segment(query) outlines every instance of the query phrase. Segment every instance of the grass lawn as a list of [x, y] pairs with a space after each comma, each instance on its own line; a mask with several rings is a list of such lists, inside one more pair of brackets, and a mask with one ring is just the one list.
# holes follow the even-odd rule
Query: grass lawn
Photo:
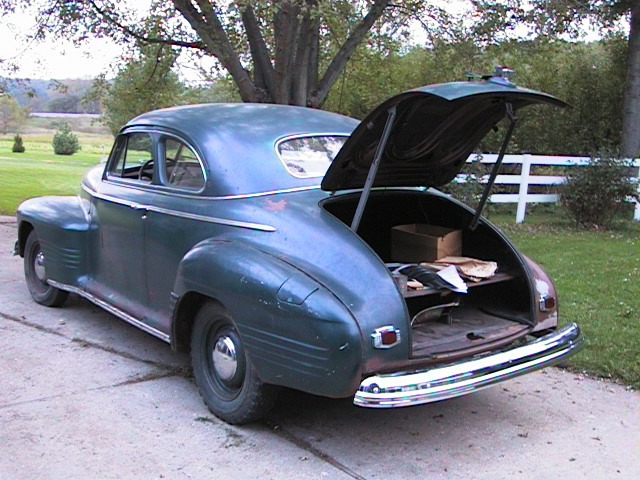
[[[640, 389], [640, 222], [620, 221], [612, 231], [584, 231], [575, 229], [559, 208], [543, 206], [530, 209], [524, 224], [515, 225], [513, 212], [506, 213], [503, 208], [492, 208], [490, 219], [504, 230], [522, 251], [540, 263], [553, 278], [559, 293], [560, 316], [562, 324], [577, 322], [582, 328], [587, 341], [586, 348], [570, 360], [572, 367], [591, 374], [615, 379]], [[107, 132], [85, 130], [77, 134], [83, 150], [71, 156], [54, 155], [51, 146], [54, 130], [45, 130], [40, 119], [33, 132], [24, 134], [26, 152], [22, 154], [11, 153], [12, 140], [10, 136], [0, 137], [0, 213], [13, 214], [21, 201], [34, 196], [50, 194], [73, 194], [78, 192], [80, 180], [85, 170], [105, 158], [111, 146], [112, 138]], [[630, 210], [624, 217], [631, 219], [632, 214]]]
[[[640, 222], [626, 221], [617, 223], [614, 230], [609, 231], [577, 230], [557, 209], [551, 214], [545, 213], [529, 215], [523, 224], [515, 225], [513, 215], [507, 216], [501, 215], [491, 219], [502, 228], [523, 252], [540, 263], [553, 279], [558, 291], [561, 324], [576, 322], [580, 325], [586, 338], [586, 348], [569, 361], [574, 368], [599, 376], [620, 380], [640, 389]], [[633, 218], [629, 211], [627, 218]]]
[[29, 122], [26, 132], [22, 135], [26, 152], [14, 154], [11, 150], [13, 143], [13, 135], [0, 136], [0, 214], [13, 214], [21, 201], [36, 196], [51, 194], [55, 195], [74, 194], [79, 191], [79, 183], [83, 174], [89, 167], [98, 163], [108, 156], [113, 140], [110, 134], [94, 126], [86, 125], [86, 131], [76, 132], [81, 146], [81, 151], [69, 156], [53, 154], [52, 140], [56, 130], [43, 119], [33, 118]]

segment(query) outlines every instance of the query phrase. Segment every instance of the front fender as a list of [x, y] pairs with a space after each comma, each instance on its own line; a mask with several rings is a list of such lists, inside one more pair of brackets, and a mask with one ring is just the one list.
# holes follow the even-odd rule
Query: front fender
[[362, 355], [361, 335], [356, 322], [347, 308], [327, 288], [299, 269], [255, 247], [241, 242], [224, 240], [207, 240], [199, 244], [186, 254], [179, 267], [173, 293], [180, 299], [193, 292], [219, 301], [230, 312], [254, 366], [263, 381], [329, 397], [344, 397], [352, 395], [357, 389], [361, 376]]
[[17, 212], [18, 234], [17, 253], [23, 256], [26, 240], [31, 230], [35, 230], [43, 252], [46, 271], [48, 277], [61, 283], [69, 285], [79, 285], [81, 277], [86, 275], [88, 268], [89, 254], [88, 250], [90, 225], [88, 210], [88, 206], [84, 204], [84, 200], [77, 196], [46, 196], [27, 200], [20, 205]]

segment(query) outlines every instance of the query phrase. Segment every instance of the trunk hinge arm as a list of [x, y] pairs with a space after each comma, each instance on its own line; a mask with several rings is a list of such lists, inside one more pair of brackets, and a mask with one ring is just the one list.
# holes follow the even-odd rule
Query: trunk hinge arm
[[395, 105], [388, 110], [388, 115], [381, 139], [376, 150], [375, 156], [368, 173], [367, 178], [350, 227], [352, 231], [356, 232], [358, 228], [367, 202], [376, 176], [383, 152], [386, 146], [396, 114], [396, 107]]
[[487, 183], [472, 220], [468, 228], [472, 231], [476, 229], [481, 215], [496, 179], [499, 170], [506, 152], [507, 147], [509, 143], [517, 122], [513, 106], [510, 102], [506, 102], [506, 114], [510, 121], [510, 123], [504, 139], [497, 159], [494, 165]]

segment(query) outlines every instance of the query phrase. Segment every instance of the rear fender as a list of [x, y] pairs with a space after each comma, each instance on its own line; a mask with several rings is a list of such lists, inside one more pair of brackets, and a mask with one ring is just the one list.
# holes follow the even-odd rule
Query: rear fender
[[[528, 257], [523, 255], [532, 273], [535, 290], [535, 302], [537, 309], [536, 313], [537, 317], [536, 319], [537, 323], [531, 333], [544, 332], [555, 329], [558, 324], [558, 317], [557, 294], [555, 287], [551, 279], [539, 264]], [[554, 299], [554, 304], [553, 308], [545, 309], [543, 307], [545, 297], [550, 297]]]
[[[348, 310], [331, 292], [314, 279], [292, 265], [250, 245], [234, 241], [218, 240], [207, 240], [194, 247], [184, 258], [178, 270], [173, 294], [178, 298], [177, 305], [181, 308], [181, 298], [193, 298], [193, 293], [219, 301], [231, 315], [254, 366], [263, 381], [326, 396], [341, 397], [352, 395], [357, 388], [361, 375], [361, 337], [356, 322]], [[182, 317], [174, 313], [173, 333], [186, 330], [175, 324]]]

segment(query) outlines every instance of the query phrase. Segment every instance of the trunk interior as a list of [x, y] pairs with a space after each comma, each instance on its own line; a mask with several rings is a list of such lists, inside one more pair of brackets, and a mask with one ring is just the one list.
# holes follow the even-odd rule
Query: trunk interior
[[[521, 257], [504, 237], [488, 224], [481, 222], [473, 232], [467, 228], [473, 215], [468, 209], [438, 193], [416, 191], [388, 190], [371, 193], [357, 233], [378, 255], [387, 265], [398, 261], [392, 257], [392, 227], [399, 225], [424, 224], [462, 230], [461, 256], [497, 262], [497, 271], [492, 277], [476, 282], [466, 280], [468, 293], [459, 293], [446, 289], [427, 287], [417, 290], [408, 289], [403, 293], [411, 326], [412, 359], [452, 360], [510, 343], [530, 331], [535, 321], [530, 281]], [[346, 224], [350, 226], [359, 198], [359, 193], [330, 198], [322, 203], [323, 208]]]

